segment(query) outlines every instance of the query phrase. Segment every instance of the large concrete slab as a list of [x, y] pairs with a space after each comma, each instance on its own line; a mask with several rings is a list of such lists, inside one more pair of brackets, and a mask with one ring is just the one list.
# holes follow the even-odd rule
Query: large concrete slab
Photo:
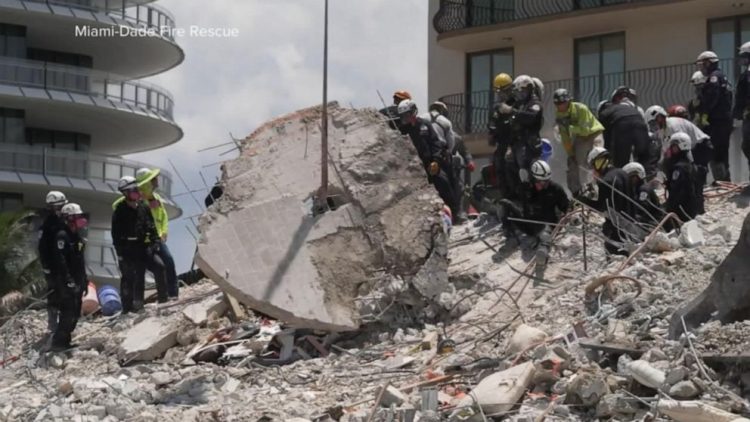
[[228, 304], [224, 299], [223, 294], [220, 293], [188, 306], [183, 311], [183, 315], [195, 325], [202, 325], [208, 322], [210, 316], [213, 314], [217, 317], [221, 317], [228, 309]]
[[356, 298], [373, 287], [376, 269], [408, 280], [417, 274], [434, 251], [440, 250], [441, 259], [430, 259], [430, 266], [448, 267], [438, 213], [442, 203], [428, 183], [410, 141], [384, 125], [381, 115], [373, 110], [353, 110], [329, 106], [329, 192], [338, 207], [322, 215], [313, 216], [310, 199], [320, 184], [320, 112], [318, 108], [305, 109], [265, 124], [245, 140], [240, 158], [225, 164], [223, 178], [225, 194], [201, 219], [201, 237], [196, 261], [205, 274], [247, 306], [296, 326], [338, 331], [357, 329], [360, 324]]
[[149, 317], [129, 329], [125, 334], [124, 340], [120, 347], [120, 356], [123, 360], [142, 361], [148, 361], [153, 360], [159, 357], [176, 344], [177, 332], [177, 325], [170, 320], [157, 317]]

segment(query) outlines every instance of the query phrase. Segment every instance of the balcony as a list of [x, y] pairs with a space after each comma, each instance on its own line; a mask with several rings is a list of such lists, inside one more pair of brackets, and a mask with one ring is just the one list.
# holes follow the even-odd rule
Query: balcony
[[436, 31], [441, 34], [446, 32], [517, 22], [529, 21], [534, 19], [548, 17], [561, 17], [565, 15], [583, 12], [608, 11], [605, 9], [637, 3], [655, 2], [660, 0], [441, 0], [439, 9], [433, 19], [433, 25]]
[[[566, 88], [572, 93], [575, 101], [587, 104], [592, 111], [596, 111], [599, 102], [610, 98], [611, 94], [617, 86], [626, 85], [635, 89], [638, 94], [638, 102], [644, 109], [655, 104], [667, 107], [673, 104], [686, 104], [694, 95], [693, 86], [688, 82], [696, 69], [694, 63], [636, 70], [557, 81], [546, 81], [543, 99], [545, 129], [550, 129], [555, 123], [555, 109], [552, 99], [555, 89]], [[461, 93], [444, 96], [438, 99], [448, 105], [449, 117], [457, 130], [465, 134], [476, 134], [485, 133], [491, 116], [494, 99], [494, 92], [489, 90], [469, 93]], [[722, 60], [720, 65], [727, 73], [728, 78], [734, 81], [734, 60]]]
[[[24, 184], [24, 193], [35, 186], [42, 192], [54, 188], [69, 192], [78, 192], [78, 196], [104, 196], [104, 202], [111, 205], [111, 200], [120, 195], [117, 189], [117, 183], [121, 177], [127, 175], [134, 176], [137, 169], [150, 166], [146, 164], [113, 157], [100, 156], [82, 152], [23, 145], [5, 144], [0, 143], [0, 185], [9, 185]], [[169, 217], [174, 218], [180, 215], [181, 211], [170, 198], [172, 193], [172, 177], [168, 172], [162, 171], [159, 177], [159, 191], [166, 198]], [[43, 193], [36, 196], [43, 199]]]

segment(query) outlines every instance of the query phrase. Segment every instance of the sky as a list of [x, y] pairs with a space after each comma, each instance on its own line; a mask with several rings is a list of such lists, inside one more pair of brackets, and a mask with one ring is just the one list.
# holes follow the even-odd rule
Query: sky
[[[242, 139], [264, 122], [276, 116], [322, 103], [323, 0], [161, 0], [156, 4], [169, 10], [174, 15], [177, 27], [185, 29], [186, 35], [177, 39], [186, 56], [182, 64], [166, 73], [148, 78], [173, 93], [175, 101], [175, 119], [185, 132], [182, 140], [168, 148], [127, 156], [173, 172], [168, 160], [172, 160], [191, 189], [204, 187], [199, 170], [211, 185], [217, 179], [219, 166], [211, 164], [237, 157], [236, 151], [220, 156], [231, 148], [219, 148], [204, 152], [198, 150], [230, 141], [230, 134]], [[328, 99], [356, 107], [382, 107], [377, 89], [388, 102], [393, 90], [408, 89], [421, 107], [427, 101], [427, 0], [329, 0], [329, 38]], [[189, 270], [195, 250], [195, 241], [185, 226], [193, 227], [188, 217], [201, 214], [205, 191], [196, 194], [199, 205], [187, 194], [174, 198], [183, 209], [183, 217], [171, 222], [168, 245], [175, 258], [178, 273]], [[239, 36], [232, 38], [190, 37], [191, 24], [203, 28], [235, 28]], [[173, 194], [179, 194], [188, 190], [173, 173]]]

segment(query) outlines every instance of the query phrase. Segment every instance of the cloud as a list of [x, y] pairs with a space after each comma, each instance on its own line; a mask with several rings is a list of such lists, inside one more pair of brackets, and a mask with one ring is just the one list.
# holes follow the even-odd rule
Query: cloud
[[[184, 138], [176, 145], [129, 157], [171, 170], [167, 159], [171, 159], [192, 189], [203, 186], [199, 169], [211, 184], [218, 173], [218, 166], [202, 168], [208, 164], [234, 157], [236, 153], [220, 156], [228, 147], [199, 153], [200, 149], [230, 141], [229, 132], [241, 139], [270, 118], [301, 108], [321, 103], [322, 98], [323, 0], [213, 0], [210, 4], [197, 0], [162, 0], [157, 3], [173, 13], [178, 26], [187, 30], [192, 25], [207, 28], [238, 28], [238, 38], [201, 38], [185, 36], [177, 40], [187, 55], [180, 67], [148, 79], [169, 89], [175, 96], [175, 118], [184, 130]], [[427, 0], [329, 0], [329, 100], [336, 100], [345, 105], [382, 107], [375, 90], [380, 90], [387, 102], [392, 90], [409, 89], [421, 105], [427, 99]], [[178, 271], [186, 270], [192, 259], [195, 244], [183, 226], [190, 224], [185, 218], [171, 224], [170, 246], [178, 262]], [[202, 211], [188, 195], [177, 198], [186, 216], [198, 214]], [[181, 182], [175, 180], [174, 193], [184, 192]], [[198, 198], [201, 204], [204, 194], [200, 193]]]

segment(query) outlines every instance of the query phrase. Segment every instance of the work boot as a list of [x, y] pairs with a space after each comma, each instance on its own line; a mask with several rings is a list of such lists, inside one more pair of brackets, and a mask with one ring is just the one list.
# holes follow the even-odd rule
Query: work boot
[[453, 219], [453, 224], [454, 226], [463, 224], [468, 220], [466, 212], [462, 211], [461, 210]]

